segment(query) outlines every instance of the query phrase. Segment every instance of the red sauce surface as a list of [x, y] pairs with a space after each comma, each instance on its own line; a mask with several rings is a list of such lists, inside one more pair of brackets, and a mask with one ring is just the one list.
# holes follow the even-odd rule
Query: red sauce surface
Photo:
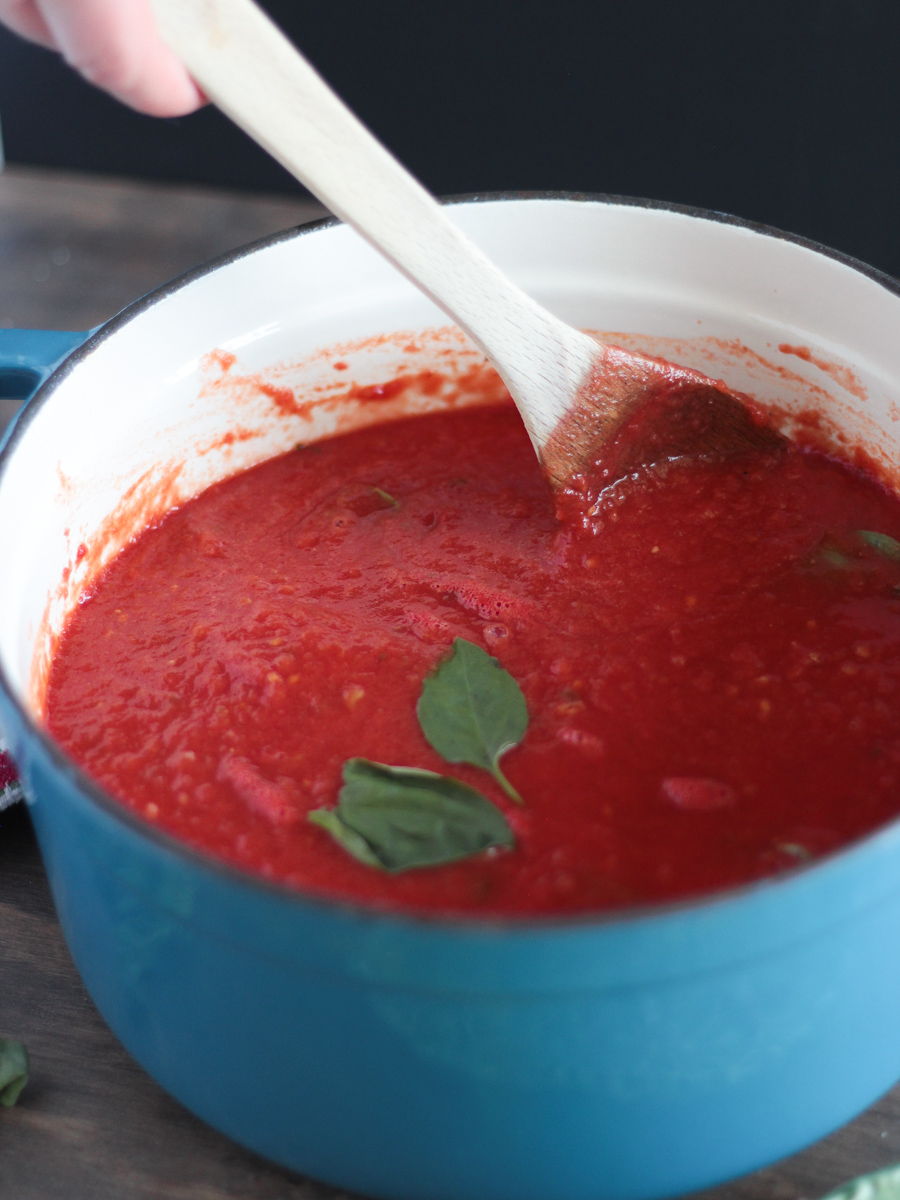
[[[859, 542], [855, 530], [875, 530], [900, 538], [900, 502], [875, 482], [815, 452], [796, 449], [646, 472], [593, 499], [580, 523], [560, 525], [517, 414], [506, 406], [418, 417], [300, 449], [209, 489], [130, 544], [102, 574], [64, 632], [46, 693], [49, 728], [71, 755], [125, 805], [178, 837], [249, 870], [318, 893], [429, 911], [526, 914], [597, 911], [697, 894], [767, 876], [823, 854], [895, 816], [900, 800], [900, 566]], [[311, 808], [337, 803], [342, 763], [353, 755], [453, 774], [483, 791], [505, 811], [519, 844], [458, 863], [390, 876], [357, 862], [303, 815]], [[445, 764], [423, 739], [414, 711], [423, 681], [458, 635], [485, 647], [520, 681], [531, 716], [525, 741], [503, 759], [504, 770], [526, 803], [517, 809], [482, 770]]]

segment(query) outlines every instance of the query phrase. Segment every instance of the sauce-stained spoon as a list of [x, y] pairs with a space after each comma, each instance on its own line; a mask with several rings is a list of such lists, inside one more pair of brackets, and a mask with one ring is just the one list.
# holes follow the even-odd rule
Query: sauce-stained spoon
[[553, 316], [512, 283], [465, 235], [429, 193], [377, 141], [252, 0], [152, 0], [161, 32], [209, 98], [336, 214], [351, 225], [444, 310], [486, 354], [509, 388], [549, 480], [557, 489], [569, 487], [599, 462], [612, 480], [637, 464], [685, 454], [732, 453], [782, 440], [750, 402], [698, 372], [599, 342]]

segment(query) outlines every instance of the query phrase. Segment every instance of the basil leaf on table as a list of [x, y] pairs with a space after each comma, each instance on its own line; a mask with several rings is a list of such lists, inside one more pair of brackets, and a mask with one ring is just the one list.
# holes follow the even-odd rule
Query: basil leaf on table
[[29, 1061], [27, 1051], [23, 1043], [12, 1039], [8, 1040], [0, 1038], [0, 1105], [10, 1107], [15, 1104], [29, 1077]]
[[858, 530], [857, 535], [860, 539], [874, 549], [878, 554], [892, 561], [900, 562], [900, 542], [888, 535], [874, 531], [864, 530]]
[[452, 763], [464, 762], [488, 770], [511, 799], [522, 804], [521, 798], [500, 770], [499, 758], [523, 739], [528, 723], [528, 714], [525, 699], [516, 681], [497, 661], [478, 646], [462, 638], [455, 638], [451, 655], [425, 680], [417, 708], [419, 723], [428, 742], [443, 758]]
[[420, 769], [387, 766], [356, 757], [343, 764], [343, 784], [336, 809], [318, 809], [310, 812], [307, 819], [326, 830], [343, 848], [360, 861], [392, 873], [416, 867], [435, 866], [469, 857], [493, 846], [514, 846], [514, 835], [499, 809], [474, 789], [453, 778]]
[[872, 1173], [855, 1178], [829, 1193], [823, 1200], [900, 1200], [900, 1166], [895, 1165]]

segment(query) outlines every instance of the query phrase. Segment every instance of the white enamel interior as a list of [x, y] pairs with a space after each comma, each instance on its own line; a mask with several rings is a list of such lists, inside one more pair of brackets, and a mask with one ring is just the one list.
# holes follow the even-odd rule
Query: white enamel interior
[[[331, 432], [340, 414], [330, 407], [313, 419], [285, 415], [255, 386], [232, 386], [208, 354], [218, 348], [237, 356], [229, 377], [252, 375], [303, 396], [316, 386], [378, 383], [427, 359], [400, 353], [403, 340], [344, 354], [351, 370], [335, 374], [332, 355], [316, 355], [321, 348], [398, 330], [416, 331], [446, 325], [446, 318], [347, 227], [335, 227], [279, 241], [181, 286], [124, 322], [64, 378], [21, 429], [0, 480], [0, 555], [7, 583], [0, 591], [0, 658], [15, 691], [34, 708], [52, 639], [91, 571], [151, 514], [256, 461]], [[851, 441], [866, 444], [891, 472], [900, 460], [900, 297], [849, 265], [796, 244], [737, 226], [663, 210], [560, 199], [469, 203], [454, 207], [453, 216], [517, 282], [560, 316], [581, 328], [635, 334], [629, 343], [672, 355], [760, 398], [793, 406], [822, 405]], [[818, 366], [778, 352], [779, 343], [807, 346], [818, 359], [850, 365], [858, 383], [848, 390]], [[794, 373], [786, 378], [726, 344], [734, 340]], [[101, 548], [98, 530], [118, 510], [124, 516]], [[466, 354], [452, 338], [443, 344], [452, 360], [464, 367]], [[245, 439], [223, 444], [226, 433], [241, 430]], [[390, 408], [369, 406], [375, 415], [390, 415]], [[91, 552], [77, 561], [82, 542]]]

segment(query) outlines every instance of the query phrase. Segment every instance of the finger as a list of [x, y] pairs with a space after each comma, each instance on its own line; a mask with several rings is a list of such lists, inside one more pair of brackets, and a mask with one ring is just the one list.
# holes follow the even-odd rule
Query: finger
[[205, 99], [184, 67], [159, 36], [149, 0], [38, 0], [42, 17], [66, 61], [91, 82], [135, 109], [156, 116], [178, 116], [191, 112], [205, 103]]
[[55, 48], [52, 35], [38, 8], [33, 0], [0, 0], [0, 21], [16, 33], [29, 40], [49, 48]]

